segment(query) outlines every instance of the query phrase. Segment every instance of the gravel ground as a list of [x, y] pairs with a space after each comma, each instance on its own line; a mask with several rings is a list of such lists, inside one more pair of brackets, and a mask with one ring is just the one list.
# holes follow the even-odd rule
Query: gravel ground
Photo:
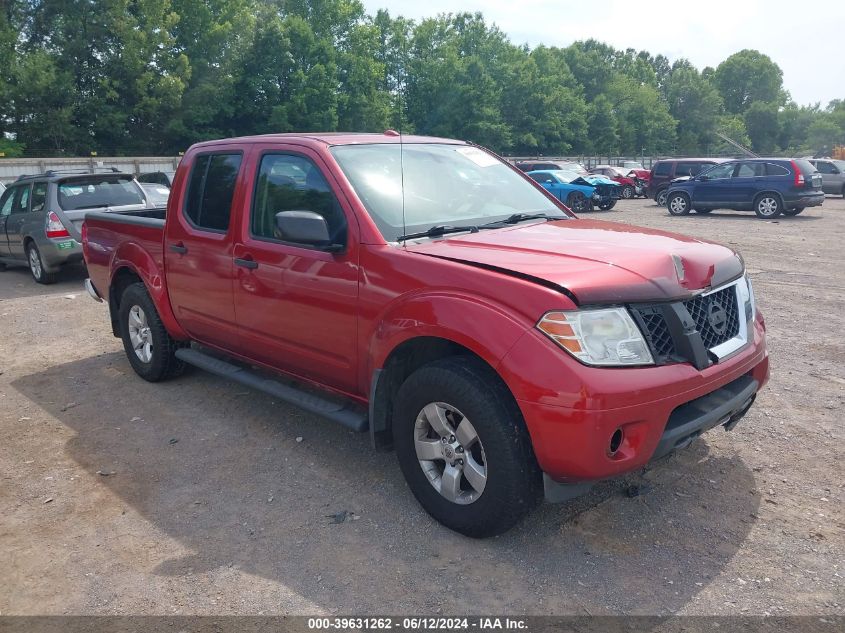
[[[36, 286], [23, 268], [0, 274], [0, 614], [371, 614], [375, 613], [650, 614], [844, 614], [842, 405], [845, 400], [845, 277], [842, 271], [845, 200], [830, 197], [822, 208], [770, 223], [730, 211], [675, 219], [649, 201], [623, 201], [614, 210], [591, 217], [668, 229], [730, 244], [744, 253], [769, 330], [773, 380], [733, 433], [715, 430], [683, 452], [624, 479], [604, 483], [586, 497], [566, 505], [542, 507], [509, 534], [479, 543], [439, 527], [421, 510], [405, 486], [393, 454], [373, 454], [367, 438], [199, 371], [165, 384], [151, 385], [135, 377], [108, 325], [106, 309], [83, 294], [81, 271], [68, 271], [56, 286]], [[625, 494], [633, 484], [641, 487], [639, 497]], [[348, 513], [340, 524], [332, 515]]]

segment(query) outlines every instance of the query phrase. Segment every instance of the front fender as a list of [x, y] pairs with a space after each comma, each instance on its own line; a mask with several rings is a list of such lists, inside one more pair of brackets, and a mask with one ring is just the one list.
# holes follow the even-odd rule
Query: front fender
[[166, 329], [173, 338], [179, 340], [186, 340], [190, 337], [180, 326], [173, 312], [167, 292], [163, 270], [163, 262], [157, 260], [141, 245], [132, 241], [123, 242], [113, 251], [110, 266], [112, 273], [109, 286], [114, 288], [115, 278], [121, 270], [127, 269], [139, 277], [145, 285], [149, 294]]
[[367, 371], [362, 383], [367, 386], [374, 371], [383, 367], [390, 353], [400, 345], [410, 339], [422, 337], [434, 337], [448, 340], [469, 349], [494, 368], [531, 325], [517, 320], [502, 307], [481, 298], [441, 291], [427, 292], [411, 297], [403, 297], [391, 304], [375, 322], [374, 330], [362, 339], [370, 341]]

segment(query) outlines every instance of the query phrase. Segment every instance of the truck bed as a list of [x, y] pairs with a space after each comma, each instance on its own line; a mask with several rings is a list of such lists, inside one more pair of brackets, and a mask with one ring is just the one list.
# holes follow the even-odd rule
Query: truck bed
[[146, 252], [154, 261], [158, 270], [164, 270], [163, 251], [163, 243], [166, 208], [156, 208], [123, 213], [117, 212], [91, 212], [86, 214], [83, 229], [83, 245], [89, 276], [94, 286], [103, 297], [110, 284], [110, 271], [118, 269], [123, 252], [141, 250]]

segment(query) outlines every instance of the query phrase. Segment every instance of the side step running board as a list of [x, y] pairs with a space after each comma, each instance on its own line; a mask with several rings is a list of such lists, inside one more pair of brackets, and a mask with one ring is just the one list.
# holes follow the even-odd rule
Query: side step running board
[[176, 351], [176, 357], [188, 364], [271, 395], [295, 406], [338, 423], [357, 432], [362, 432], [368, 430], [368, 420], [366, 412], [351, 407], [341, 403], [336, 403], [296, 388], [262, 376], [243, 367], [222, 360], [193, 348], [183, 348]]

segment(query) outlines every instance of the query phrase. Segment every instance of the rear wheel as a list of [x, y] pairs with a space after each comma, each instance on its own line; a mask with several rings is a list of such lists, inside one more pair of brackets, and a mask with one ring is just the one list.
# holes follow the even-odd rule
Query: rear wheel
[[57, 273], [46, 273], [39, 249], [33, 242], [29, 242], [26, 249], [27, 259], [31, 273], [36, 282], [42, 284], [54, 284], [57, 280]]
[[453, 357], [432, 362], [415, 371], [403, 384], [397, 395], [393, 419], [393, 436], [400, 467], [411, 490], [424, 509], [442, 524], [467, 536], [481, 538], [503, 533], [522, 519], [539, 500], [542, 482], [524, 422], [513, 399], [489, 367], [472, 357]]
[[599, 209], [604, 211], [612, 209], [615, 205], [617, 201], [615, 200], [611, 200], [611, 201], [598, 204]]
[[667, 202], [667, 207], [671, 215], [677, 216], [686, 215], [691, 211], [690, 198], [685, 193], [675, 193], [668, 197]]
[[666, 206], [667, 202], [668, 193], [666, 189], [662, 189], [664, 190], [659, 191], [655, 197], [656, 203], [660, 206]]
[[769, 219], [778, 217], [782, 212], [782, 205], [779, 197], [773, 194], [763, 194], [755, 200], [754, 209], [757, 216], [763, 219]]
[[121, 297], [119, 313], [121, 335], [128, 360], [137, 374], [149, 382], [157, 382], [180, 374], [184, 369], [184, 363], [175, 357], [175, 352], [181, 345], [168, 334], [143, 283], [138, 282], [128, 286]]
[[572, 191], [567, 197], [566, 204], [573, 212], [578, 213], [590, 210], [589, 209], [589, 204], [584, 194], [578, 191]]
[[624, 199], [630, 199], [634, 197], [635, 192], [634, 187], [628, 185], [624, 185], [621, 192], [621, 197]]

